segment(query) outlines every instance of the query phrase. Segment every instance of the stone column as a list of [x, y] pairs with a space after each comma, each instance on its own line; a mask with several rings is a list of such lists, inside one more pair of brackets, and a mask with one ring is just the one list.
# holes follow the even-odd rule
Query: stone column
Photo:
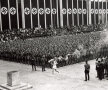
[[82, 1], [82, 25], [84, 25], [84, 19], [83, 8], [83, 0]]
[[44, 1], [44, 16], [45, 26], [45, 30], [47, 28], [46, 21], [46, 14], [45, 10], [46, 8], [46, 4], [45, 0]]
[[38, 16], [38, 27], [40, 27], [40, 21], [39, 10], [39, 0], [37, 0], [37, 4]]
[[17, 18], [17, 29], [19, 29], [19, 17], [18, 6], [18, 0], [16, 0], [16, 6]]
[[80, 0], [77, 0], [77, 24], [79, 27], [79, 16], [78, 9], [79, 7], [78, 4], [79, 6], [78, 1]]
[[59, 20], [58, 9], [58, 0], [56, 0], [56, 4], [57, 14], [57, 26], [59, 29]]
[[31, 0], [30, 1], [30, 10], [31, 14], [30, 12], [31, 22], [31, 28], [33, 28], [33, 23], [32, 12], [32, 4]]
[[92, 24], [91, 21], [91, 0], [88, 0], [88, 5], [87, 3], [88, 11], [88, 24]]
[[24, 30], [25, 26], [25, 20], [24, 7], [24, 0], [21, 0], [21, 4], [22, 16], [22, 27]]
[[60, 5], [60, 27], [63, 27], [63, 19], [62, 6], [62, 0], [59, 0], [59, 5], [60, 3], [59, 7]]
[[72, 26], [74, 26], [74, 18], [73, 7], [73, 0], [72, 1]]
[[[96, 15], [94, 11], [94, 23], [95, 25], [96, 23]], [[95, 11], [95, 0], [94, 1], [94, 9]]]
[[[108, 4], [107, 3], [108, 1], [106, 0], [106, 10], [107, 10], [107, 6]], [[106, 13], [106, 26], [107, 24], [107, 12]]]
[[1, 1], [0, 4], [0, 28], [2, 32], [2, 23], [1, 12]]
[[66, 0], [67, 10], [67, 26], [69, 26], [69, 21], [68, 10], [68, 0]]
[[9, 0], [8, 1], [8, 10], [9, 22], [9, 28], [11, 31], [11, 23], [10, 12], [10, 4]]

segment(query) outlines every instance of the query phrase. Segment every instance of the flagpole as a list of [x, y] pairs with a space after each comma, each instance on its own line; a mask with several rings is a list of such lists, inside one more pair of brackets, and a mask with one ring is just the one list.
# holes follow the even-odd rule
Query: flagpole
[[25, 21], [24, 8], [24, 0], [21, 0], [21, 4], [22, 16], [22, 28], [25, 29]]
[[31, 14], [30, 12], [31, 23], [31, 27], [33, 30], [33, 22], [32, 11], [32, 1], [30, 0], [30, 10]]
[[40, 21], [39, 10], [39, 0], [37, 0], [37, 4], [38, 16], [38, 27], [40, 27]]
[[58, 9], [58, 0], [56, 0], [57, 12], [57, 28], [59, 28], [59, 20]]
[[18, 0], [16, 0], [16, 4], [17, 16], [17, 29], [19, 29], [19, 17], [18, 6]]
[[74, 19], [73, 8], [73, 0], [72, 1], [72, 26], [74, 26]]
[[10, 11], [10, 5], [9, 0], [8, 1], [8, 10], [9, 22], [9, 28], [11, 31], [11, 22]]
[[2, 23], [1, 12], [1, 1], [0, 4], [0, 28], [2, 32]]
[[78, 7], [79, 9], [78, 4], [78, 0], [77, 1], [77, 23], [79, 27], [79, 18]]

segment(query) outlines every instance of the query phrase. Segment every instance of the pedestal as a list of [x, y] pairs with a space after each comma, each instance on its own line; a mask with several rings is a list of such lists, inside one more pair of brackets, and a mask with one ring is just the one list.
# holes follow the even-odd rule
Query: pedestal
[[7, 75], [7, 83], [5, 84], [0, 85], [0, 90], [27, 90], [33, 87], [31, 86], [33, 85], [27, 84], [29, 83], [24, 83], [20, 82], [19, 76], [19, 72], [17, 71], [10, 71], [12, 72], [8, 72]]
[[10, 71], [12, 72], [8, 72], [7, 75], [7, 85], [11, 86], [15, 86], [20, 84], [19, 76], [19, 72], [17, 71]]

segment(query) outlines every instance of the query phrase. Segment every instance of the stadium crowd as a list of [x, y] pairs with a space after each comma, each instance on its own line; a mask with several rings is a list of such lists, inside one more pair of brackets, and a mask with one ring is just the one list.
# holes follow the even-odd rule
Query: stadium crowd
[[23, 40], [28, 38], [39, 37], [54, 36], [68, 35], [72, 34], [85, 33], [90, 32], [101, 31], [105, 29], [106, 27], [106, 25], [104, 24], [97, 24], [95, 25], [85, 25], [75, 26], [71, 26], [69, 27], [65, 26], [62, 28], [55, 28], [57, 27], [53, 28], [49, 27], [46, 29], [40, 28], [26, 29], [21, 29], [21, 27], [18, 31], [17, 29], [10, 30], [6, 29], [8, 30], [3, 30], [3, 32], [0, 32], [0, 40], [4, 42], [7, 41], [11, 41], [17, 39], [23, 39]]

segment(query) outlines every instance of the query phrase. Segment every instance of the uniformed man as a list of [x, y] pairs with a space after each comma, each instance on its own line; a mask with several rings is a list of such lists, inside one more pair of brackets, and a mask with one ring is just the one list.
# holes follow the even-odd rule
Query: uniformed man
[[89, 74], [90, 68], [90, 64], [88, 64], [88, 61], [86, 61], [84, 66], [85, 68], [85, 72], [84, 70], [85, 74], [85, 81], [89, 80], [90, 78]]
[[47, 59], [46, 58], [44, 54], [41, 60], [42, 70], [42, 72], [47, 70], [45, 70], [46, 64]]
[[31, 59], [32, 71], [36, 71], [36, 61], [34, 56], [33, 55]]

